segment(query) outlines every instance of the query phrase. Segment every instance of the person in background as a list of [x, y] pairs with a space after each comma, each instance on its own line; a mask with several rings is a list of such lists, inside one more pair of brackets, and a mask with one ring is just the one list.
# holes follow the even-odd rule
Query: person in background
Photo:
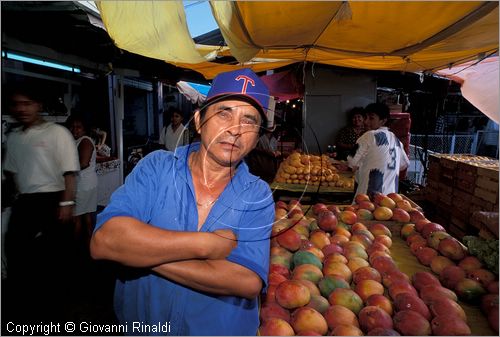
[[275, 157], [279, 157], [280, 153], [277, 148], [278, 148], [278, 141], [274, 136], [274, 134], [272, 130], [265, 130], [263, 135], [259, 138], [259, 143], [258, 141], [257, 148], [258, 148], [268, 151], [274, 155]]
[[111, 148], [106, 144], [105, 143], [107, 136], [107, 132], [99, 128], [92, 128], [91, 133], [93, 141], [95, 145], [96, 153], [97, 156], [102, 157], [110, 157], [111, 155]]
[[13, 181], [19, 193], [13, 204], [8, 231], [6, 235], [6, 248], [9, 290], [3, 289], [3, 293], [13, 300], [5, 311], [17, 322], [23, 320], [40, 321], [44, 319], [54, 321], [62, 319], [64, 307], [66, 281], [65, 270], [70, 262], [67, 260], [70, 240], [68, 224], [72, 218], [75, 202], [75, 176], [79, 169], [78, 155], [74, 140], [70, 133], [65, 127], [44, 120], [40, 114], [42, 110], [42, 98], [40, 94], [40, 88], [27, 84], [12, 89], [9, 96], [9, 105], [12, 115], [22, 125], [9, 134], [6, 145], [6, 155], [3, 166], [5, 177]]
[[368, 129], [356, 142], [357, 147], [354, 154], [347, 157], [348, 166], [356, 172], [357, 187], [356, 194], [367, 194], [371, 197], [374, 194], [378, 192], [386, 195], [393, 192], [398, 192], [399, 172], [409, 166], [409, 160], [400, 141], [385, 125], [389, 117], [389, 108], [384, 103], [371, 103], [365, 109], [366, 115], [366, 119], [365, 123]]
[[256, 147], [249, 153], [245, 159], [251, 173], [270, 184], [273, 180], [276, 174], [278, 167], [278, 157], [282, 154], [275, 148], [273, 148], [272, 139], [274, 139], [272, 130], [265, 130], [263, 135], [261, 135]]
[[92, 139], [87, 134], [88, 128], [82, 116], [73, 114], [67, 119], [66, 123], [75, 140], [79, 155], [80, 171], [77, 176], [76, 185], [76, 203], [73, 214], [74, 216], [74, 229], [75, 239], [88, 255], [88, 248], [94, 227], [94, 217], [97, 207], [97, 184], [96, 161], [96, 147]]
[[337, 154], [336, 159], [341, 160], [346, 160], [347, 157], [353, 150], [359, 137], [366, 131], [364, 124], [364, 109], [361, 107], [354, 107], [348, 113], [349, 117], [350, 125], [346, 126], [339, 131], [336, 138]]
[[176, 109], [173, 108], [169, 110], [171, 117], [171, 123], [167, 126], [162, 129], [159, 140], [159, 144], [164, 145], [166, 150], [171, 151], [175, 151], [176, 147], [188, 144], [189, 142], [188, 136], [189, 136], [188, 130], [182, 125], [183, 118], [182, 114]]
[[[175, 335], [256, 335], [259, 324], [258, 296], [266, 286], [268, 276], [271, 226], [274, 220], [274, 203], [269, 185], [250, 173], [243, 159], [257, 144], [261, 130], [267, 123], [266, 111], [269, 100], [269, 89], [251, 69], [239, 69], [217, 75], [207, 96], [206, 106], [195, 112], [194, 123], [201, 138], [200, 142], [176, 148], [175, 153], [161, 150], [150, 153], [140, 161], [120, 188], [113, 194], [110, 204], [98, 215], [96, 229], [91, 240], [91, 253], [94, 258], [116, 261], [124, 266], [124, 272], [117, 281], [115, 289], [115, 312], [120, 323], [128, 325], [128, 333], [132, 335], [170, 334]], [[158, 326], [160, 331], [140, 331], [133, 328], [133, 322], [141, 322], [150, 326]]]

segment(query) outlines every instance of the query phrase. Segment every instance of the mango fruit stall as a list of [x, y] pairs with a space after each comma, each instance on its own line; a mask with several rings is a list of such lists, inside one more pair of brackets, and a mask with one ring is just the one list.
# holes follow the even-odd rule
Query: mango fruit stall
[[467, 247], [446, 231], [444, 227], [427, 219], [419, 206], [399, 194], [392, 193], [388, 195], [376, 194], [372, 201], [365, 195], [356, 195], [354, 205], [327, 205], [319, 203], [307, 206], [296, 200], [276, 202], [276, 217], [272, 232], [270, 266], [267, 293], [262, 294], [259, 335], [498, 335], [498, 276], [486, 268], [480, 259], [469, 254]]

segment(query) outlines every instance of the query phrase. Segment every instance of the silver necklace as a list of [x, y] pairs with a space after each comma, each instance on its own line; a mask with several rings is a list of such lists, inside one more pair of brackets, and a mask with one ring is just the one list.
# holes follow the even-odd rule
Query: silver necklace
[[208, 208], [212, 206], [219, 198], [218, 198], [214, 199], [214, 200], [207, 203], [199, 203], [197, 200], [196, 203], [197, 205], [203, 208]]

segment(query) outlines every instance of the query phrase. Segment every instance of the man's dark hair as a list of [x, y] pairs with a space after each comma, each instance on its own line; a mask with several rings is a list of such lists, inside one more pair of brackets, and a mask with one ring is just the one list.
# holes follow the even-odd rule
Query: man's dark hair
[[83, 114], [80, 112], [75, 112], [77, 113], [73, 113], [66, 119], [65, 124], [68, 129], [70, 128], [72, 123], [75, 122], [80, 122], [82, 125], [87, 135], [90, 135], [90, 124], [87, 118], [85, 118]]
[[390, 115], [390, 111], [388, 106], [386, 104], [377, 102], [378, 103], [372, 103], [366, 106], [365, 109], [365, 114], [372, 113], [376, 114], [379, 118], [380, 119], [389, 119]]
[[7, 88], [6, 92], [9, 100], [11, 100], [14, 95], [22, 95], [38, 103], [44, 103], [45, 98], [45, 94], [42, 88], [32, 83], [26, 82], [27, 83], [17, 83]]
[[173, 107], [169, 107], [167, 111], [168, 116], [172, 116], [175, 113], [179, 114], [182, 118], [183, 116], [183, 115], [179, 108]]

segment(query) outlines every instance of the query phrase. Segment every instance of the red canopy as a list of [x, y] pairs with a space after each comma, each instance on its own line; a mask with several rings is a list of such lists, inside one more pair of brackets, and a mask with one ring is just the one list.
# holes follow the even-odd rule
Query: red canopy
[[304, 85], [300, 82], [292, 71], [288, 70], [288, 71], [281, 72], [270, 75], [266, 75], [261, 77], [261, 78], [268, 87], [270, 91], [271, 96], [276, 97], [278, 102], [299, 98], [303, 97], [304, 91]]

